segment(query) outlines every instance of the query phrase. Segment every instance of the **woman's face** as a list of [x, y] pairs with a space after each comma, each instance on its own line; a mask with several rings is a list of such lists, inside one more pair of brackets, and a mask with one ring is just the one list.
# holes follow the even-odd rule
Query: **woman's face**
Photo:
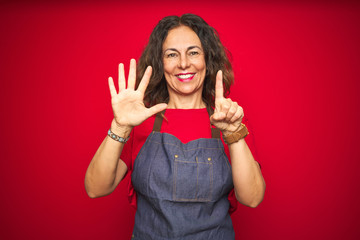
[[164, 73], [167, 83], [170, 99], [173, 94], [187, 96], [200, 94], [201, 97], [206, 71], [205, 55], [199, 38], [195, 32], [190, 28], [186, 26], [179, 26], [169, 31], [166, 39], [163, 44], [163, 59]]

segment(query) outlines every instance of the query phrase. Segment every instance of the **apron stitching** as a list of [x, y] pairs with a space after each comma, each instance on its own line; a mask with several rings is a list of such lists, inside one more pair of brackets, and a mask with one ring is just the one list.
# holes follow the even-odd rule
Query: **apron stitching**
[[199, 190], [198, 187], [199, 169], [198, 161], [198, 157], [196, 157], [197, 169], [197, 180], [196, 189], [196, 193], [195, 200], [199, 200], [197, 199]]
[[177, 198], [176, 201], [182, 201], [197, 202], [212, 202], [210, 199], [206, 198], [191, 199], [181, 198]]
[[[222, 156], [223, 162], [224, 160], [226, 164], [228, 168], [228, 170], [232, 171], [231, 170], [231, 167], [227, 157], [225, 153], [224, 148], [222, 148]], [[218, 143], [219, 147], [223, 144], [222, 143], [220, 139], [218, 139]]]
[[173, 199], [176, 200], [176, 184], [177, 170], [178, 164], [176, 163], [176, 159], [174, 159], [175, 171], [175, 173], [173, 177]]
[[206, 164], [210, 165], [213, 163], [209, 162], [211, 163], [207, 162], [199, 162], [187, 161], [179, 160], [175, 160], [175, 162], [190, 163], [196, 164], [194, 163], [201, 164]]
[[143, 146], [140, 151], [140, 152], [136, 158], [135, 157], [135, 161], [140, 158], [142, 154], [144, 151], [144, 149], [147, 147], [143, 147], [147, 145], [147, 142], [152, 142], [151, 141], [151, 137], [152, 138], [154, 133], [153, 131], [150, 135], [150, 138], [146, 139], [148, 140], [146, 141], [145, 142]]
[[211, 201], [213, 186], [213, 165], [211, 162], [210, 166], [210, 170], [211, 174], [210, 179], [210, 191], [209, 196], [210, 194], [209, 198]]
[[[191, 151], [199, 149], [207, 149], [211, 150], [222, 149], [221, 147], [216, 147], [212, 148], [206, 147], [195, 147], [197, 148], [187, 149], [182, 150], [185, 151]], [[163, 143], [156, 141], [151, 141], [152, 143], [161, 144], [174, 146], [178, 148], [182, 148], [181, 147], [175, 144], [163, 142]]]
[[[213, 163], [211, 162], [200, 162], [198, 161], [198, 157], [195, 158], [197, 162], [178, 160], [178, 159], [175, 154], [174, 163], [174, 171], [175, 173], [173, 179], [173, 197], [174, 201], [189, 201], [194, 202], [203, 201], [210, 202], [212, 201], [213, 183]], [[195, 198], [179, 198], [176, 193], [177, 180], [178, 172], [178, 163], [187, 163], [196, 164], [197, 172], [197, 180], [196, 187]], [[210, 182], [209, 187], [210, 188], [208, 192], [207, 197], [203, 198], [199, 198], [199, 188], [200, 190], [199, 183], [199, 164], [205, 164], [209, 165], [209, 170], [210, 174], [209, 178]]]

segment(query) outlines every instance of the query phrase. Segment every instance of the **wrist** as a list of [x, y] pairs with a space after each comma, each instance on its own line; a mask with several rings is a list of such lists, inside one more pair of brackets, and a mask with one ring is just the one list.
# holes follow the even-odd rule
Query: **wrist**
[[113, 119], [111, 125], [110, 130], [115, 134], [121, 137], [126, 138], [130, 135], [131, 132], [133, 127], [132, 126], [122, 125], [118, 125], [115, 120], [116, 119]]
[[226, 137], [231, 135], [237, 132], [242, 128], [243, 128], [243, 123], [240, 123], [237, 127], [230, 130], [221, 130], [223, 137]]
[[236, 131], [232, 132], [228, 132], [224, 133], [223, 131], [223, 138], [226, 144], [230, 145], [231, 144], [237, 142], [242, 139], [246, 137], [249, 133], [247, 128], [242, 122], [241, 125]]
[[237, 131], [229, 131], [223, 130], [222, 132], [221, 130], [223, 137], [226, 137], [234, 133], [235, 132]]

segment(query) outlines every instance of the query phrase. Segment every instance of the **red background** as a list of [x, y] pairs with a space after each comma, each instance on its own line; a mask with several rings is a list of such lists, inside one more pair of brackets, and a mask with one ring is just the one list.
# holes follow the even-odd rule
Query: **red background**
[[211, 25], [217, 29], [224, 44], [232, 52], [236, 81], [230, 96], [241, 104], [253, 126], [258, 158], [261, 163], [267, 186], [264, 200], [256, 210], [241, 206], [233, 216], [237, 239], [360, 239], [360, 201], [358, 171], [360, 164], [359, 127], [360, 5], [349, 1], [286, 2], [280, 1], [235, 2], [225, 0], [200, 2], [186, 1], [148, 3], [144, 1], [137, 3], [98, 2], [82, 3], [36, 1], [32, 3], [20, 2], [0, 3], [0, 101], [1, 111], [0, 180], [1, 184], [0, 239], [130, 239], [134, 218], [134, 210], [129, 207], [126, 196], [126, 184], [122, 184], [109, 196], [98, 199], [88, 199], [84, 189], [84, 177], [87, 166], [109, 127], [112, 117], [107, 80], [108, 76], [116, 76], [117, 64], [122, 61], [128, 67], [131, 56], [138, 59], [152, 29], [161, 18], [168, 15], [191, 12], [200, 15]]

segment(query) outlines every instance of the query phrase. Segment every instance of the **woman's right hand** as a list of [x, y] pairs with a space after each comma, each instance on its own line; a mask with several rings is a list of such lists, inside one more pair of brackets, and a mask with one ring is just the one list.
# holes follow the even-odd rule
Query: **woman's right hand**
[[128, 79], [128, 84], [126, 89], [124, 65], [120, 62], [119, 67], [119, 75], [118, 79], [119, 89], [117, 93], [112, 76], [108, 79], [111, 98], [111, 102], [114, 115], [114, 118], [111, 125], [111, 130], [116, 134], [118, 134], [123, 137], [127, 137], [130, 133], [133, 127], [139, 125], [148, 118], [157, 113], [167, 108], [167, 103], [161, 103], [148, 108], [143, 104], [144, 94], [149, 82], [152, 72], [152, 67], [148, 66], [137, 89], [135, 91], [136, 75], [136, 61], [131, 58]]

